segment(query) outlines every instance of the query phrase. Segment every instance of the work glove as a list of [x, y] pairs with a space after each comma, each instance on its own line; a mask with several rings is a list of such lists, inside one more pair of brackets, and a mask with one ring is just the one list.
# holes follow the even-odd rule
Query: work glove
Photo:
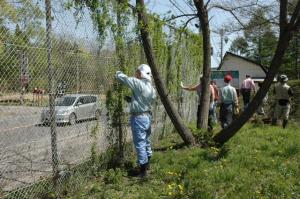
[[180, 82], [180, 87], [183, 88], [184, 88], [183, 82]]

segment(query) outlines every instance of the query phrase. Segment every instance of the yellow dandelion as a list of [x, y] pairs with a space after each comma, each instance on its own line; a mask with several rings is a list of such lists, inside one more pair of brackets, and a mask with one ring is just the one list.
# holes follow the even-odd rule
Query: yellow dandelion
[[179, 189], [182, 191], [183, 190], [183, 186], [182, 185], [178, 185]]
[[219, 149], [215, 147], [211, 147], [211, 149], [217, 152], [219, 151]]

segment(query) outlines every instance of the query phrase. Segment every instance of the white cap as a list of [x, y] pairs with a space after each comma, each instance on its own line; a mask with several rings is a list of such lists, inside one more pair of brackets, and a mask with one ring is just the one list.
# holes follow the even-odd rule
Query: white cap
[[280, 76], [280, 81], [283, 82], [287, 82], [288, 80], [288, 79], [287, 75], [283, 74], [281, 75]]
[[141, 64], [138, 68], [138, 69], [141, 73], [141, 77], [150, 81], [151, 81], [151, 76], [152, 76], [151, 72], [151, 68], [146, 64]]

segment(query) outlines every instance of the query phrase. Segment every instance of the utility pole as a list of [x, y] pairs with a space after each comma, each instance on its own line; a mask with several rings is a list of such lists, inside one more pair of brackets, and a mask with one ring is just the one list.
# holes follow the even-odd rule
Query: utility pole
[[56, 130], [55, 113], [55, 106], [54, 77], [53, 66], [51, 60], [51, 54], [52, 49], [51, 38], [52, 28], [51, 7], [51, 0], [45, 0], [46, 16], [46, 40], [47, 54], [48, 76], [48, 86], [49, 98], [50, 120], [50, 127], [51, 141], [52, 159], [53, 181], [56, 187], [57, 183], [58, 173], [58, 162], [57, 141], [57, 134]]
[[224, 28], [220, 28], [222, 29], [215, 31], [216, 30], [212, 30], [212, 32], [220, 36], [220, 64], [222, 61], [223, 55], [224, 43], [225, 41], [225, 45], [228, 41], [228, 37], [226, 36], [225, 35], [225, 30]]
[[221, 29], [219, 33], [220, 35], [220, 39], [221, 41], [220, 46], [221, 44], [220, 49], [220, 53], [221, 51], [220, 56], [220, 64], [222, 62], [223, 54], [223, 43], [224, 33], [224, 29]]

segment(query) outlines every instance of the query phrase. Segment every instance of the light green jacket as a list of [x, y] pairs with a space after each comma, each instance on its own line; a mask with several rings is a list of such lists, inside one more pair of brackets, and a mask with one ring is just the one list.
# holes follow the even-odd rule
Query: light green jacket
[[132, 91], [133, 95], [132, 94], [132, 99], [130, 107], [130, 112], [133, 113], [137, 113], [151, 111], [152, 104], [154, 101], [156, 97], [156, 93], [150, 81], [146, 79], [139, 79], [135, 77], [129, 77], [122, 72], [121, 71], [117, 71], [116, 76], [117, 80], [123, 84], [129, 87]]

